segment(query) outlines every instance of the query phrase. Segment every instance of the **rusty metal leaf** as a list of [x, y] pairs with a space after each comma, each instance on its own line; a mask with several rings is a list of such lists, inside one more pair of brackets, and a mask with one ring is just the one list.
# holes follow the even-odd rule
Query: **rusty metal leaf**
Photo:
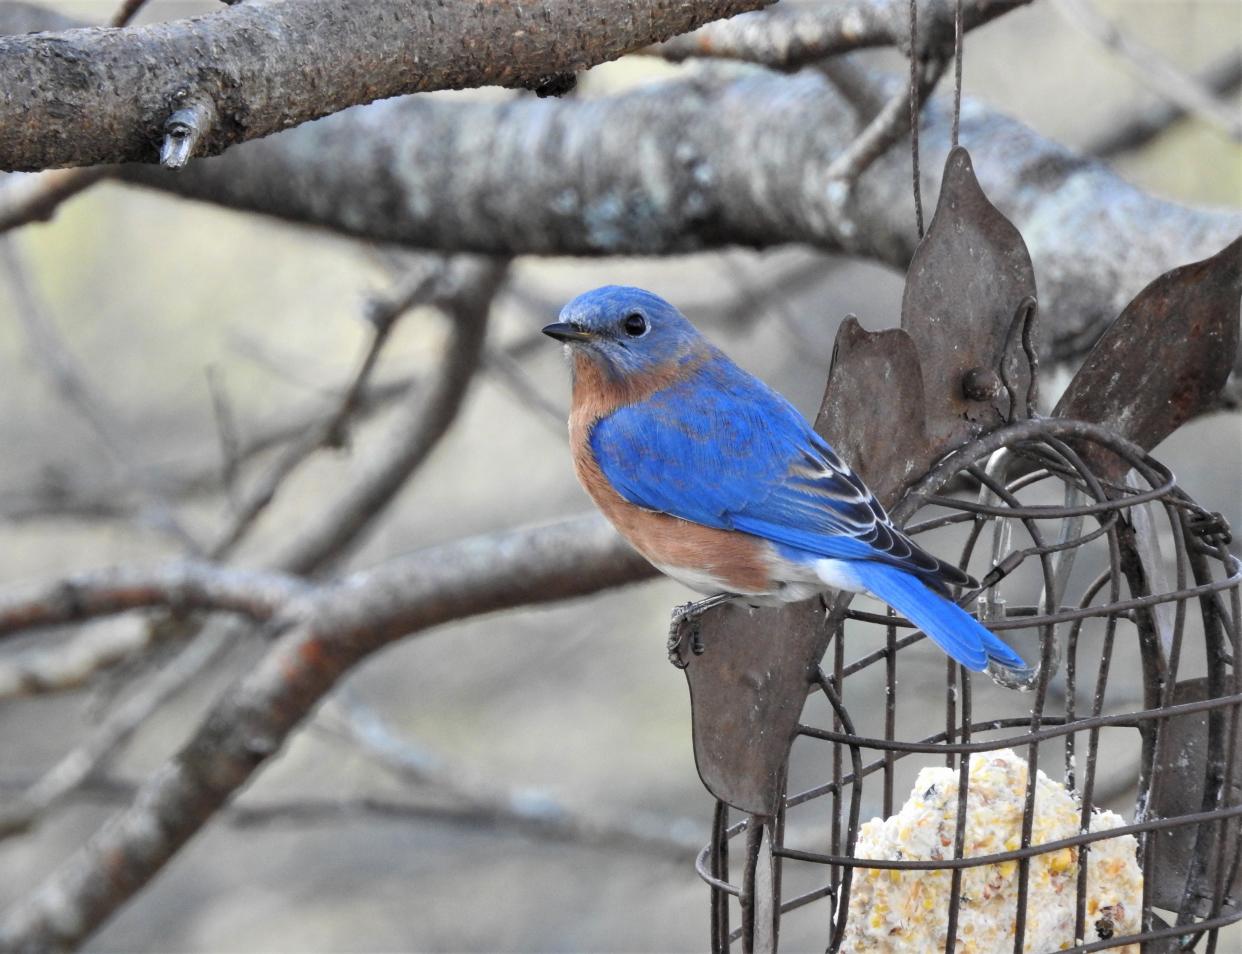
[[[1170, 717], [1163, 732], [1153, 774], [1170, 781], [1157, 785], [1149, 810], [1153, 817], [1170, 818], [1204, 811], [1204, 780], [1208, 778], [1209, 736], [1209, 716], [1206, 711]], [[1151, 897], [1153, 906], [1174, 911], [1181, 910], [1188, 877], [1192, 872], [1196, 875], [1191, 885], [1192, 908], [1198, 917], [1208, 916], [1217, 879], [1215, 841], [1220, 835], [1219, 823], [1213, 823], [1206, 844], [1200, 842], [1200, 824], [1154, 831], [1152, 835], [1157, 862], [1152, 871]], [[1207, 678], [1179, 681], [1174, 688], [1173, 705], [1200, 702], [1216, 695], [1209, 688]], [[1230, 790], [1223, 793], [1223, 806], [1242, 804], [1242, 782], [1235, 771]], [[1242, 896], [1242, 868], [1234, 870], [1232, 884], [1225, 886], [1224, 895], [1235, 900]], [[1232, 765], [1242, 765], [1242, 736], [1238, 736]], [[1228, 757], [1228, 753], [1221, 753], [1222, 764]], [[1236, 839], [1236, 827], [1228, 827]], [[1226, 865], [1233, 853], [1225, 853]]]
[[[852, 315], [843, 322], [837, 334], [831, 373], [815, 426], [862, 478], [885, 505], [890, 507], [903, 484], [925, 472], [935, 456], [925, 433], [922, 370], [913, 340], [903, 328], [868, 333]], [[888, 409], [900, 409], [894, 413], [883, 414]]]
[[[1015, 226], [991, 204], [976, 180], [968, 151], [956, 146], [947, 157], [937, 208], [926, 235], [914, 255], [907, 275], [902, 308], [902, 327], [910, 334], [921, 362], [924, 382], [939, 382], [926, 396], [927, 434], [943, 452], [1010, 420], [1029, 416], [1027, 395], [1033, 390], [1033, 374], [1019, 335], [1009, 334], [1023, 302], [1036, 296], [1034, 273], [1027, 247]], [[1016, 398], [1013, 407], [999, 380], [1001, 369], [1008, 369]], [[1035, 354], [1039, 347], [1032, 330], [1029, 342]]]
[[725, 803], [748, 813], [770, 816], [776, 814], [782, 792], [784, 769], [810, 683], [808, 668], [823, 654], [823, 609], [817, 600], [776, 609], [753, 609], [731, 603], [707, 612], [697, 624], [702, 628], [702, 654], [683, 656], [691, 697], [695, 762], [700, 777], [708, 791]]
[[[1131, 301], [1096, 344], [1056, 407], [1053, 415], [1105, 424], [1145, 449], [1151, 449], [1183, 423], [1213, 406], [1233, 367], [1238, 349], [1239, 297], [1242, 293], [1242, 241], [1241, 237], [1211, 258], [1173, 269], [1153, 281]], [[1117, 462], [1094, 462], [1115, 472]]]

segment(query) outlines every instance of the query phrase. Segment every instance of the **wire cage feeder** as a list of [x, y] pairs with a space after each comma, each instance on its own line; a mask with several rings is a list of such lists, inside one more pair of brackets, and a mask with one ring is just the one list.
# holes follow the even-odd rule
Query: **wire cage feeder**
[[[1002, 952], [1223, 950], [1221, 928], [1242, 918], [1242, 576], [1224, 519], [1198, 506], [1147, 450], [1206, 404], [1227, 375], [1236, 349], [1242, 244], [1160, 277], [1134, 300], [1100, 342], [1050, 418], [1034, 416], [1036, 332], [1033, 273], [1021, 237], [980, 191], [964, 149], [949, 156], [937, 212], [909, 270], [901, 329], [871, 334], [846, 320], [817, 426], [861, 472], [906, 531], [983, 582], [960, 599], [1034, 666], [1029, 673], [972, 674], [954, 664], [884, 605], [860, 598], [770, 610], [726, 604], [675, 627], [669, 650], [690, 684], [696, 761], [704, 783], [717, 800], [712, 837], [696, 864], [709, 889], [712, 951], [804, 950], [997, 954]], [[1173, 316], [1200, 323], [1201, 336], [1174, 328]], [[899, 408], [900, 422], [878, 418], [883, 408]]]

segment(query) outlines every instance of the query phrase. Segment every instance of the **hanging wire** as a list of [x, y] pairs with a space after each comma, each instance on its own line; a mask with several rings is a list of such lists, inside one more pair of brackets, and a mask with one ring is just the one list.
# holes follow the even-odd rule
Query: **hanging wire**
[[959, 143], [961, 100], [963, 68], [963, 0], [956, 0], [955, 9], [954, 32], [954, 49], [955, 71], [954, 104], [952, 126], [952, 146], [956, 147]]
[[917, 42], [917, 0], [909, 0], [910, 42], [910, 75], [909, 82], [912, 170], [912, 183], [918, 235], [921, 240], [924, 235], [924, 224], [921, 194], [919, 152], [919, 115], [920, 111]]
[[[921, 109], [919, 81], [919, 60], [917, 52], [917, 0], [909, 0], [910, 42], [910, 65], [909, 88], [912, 170], [912, 186], [918, 235], [921, 240], [924, 235], [924, 221], [921, 194], [919, 146], [919, 117]], [[955, 76], [951, 144], [955, 147], [959, 144], [963, 62], [963, 0], [955, 0], [954, 19], [954, 50]]]

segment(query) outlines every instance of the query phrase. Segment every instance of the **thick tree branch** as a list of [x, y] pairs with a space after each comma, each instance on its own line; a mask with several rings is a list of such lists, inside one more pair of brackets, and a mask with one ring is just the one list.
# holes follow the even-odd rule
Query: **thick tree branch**
[[0, 38], [0, 129], [0, 170], [27, 170], [128, 161], [153, 162], [160, 158], [160, 144], [180, 130], [193, 141], [181, 152], [169, 149], [172, 160], [218, 153], [233, 144], [260, 137], [358, 104], [406, 93], [494, 85], [536, 88], [555, 77], [581, 70], [726, 16], [762, 6], [771, 0], [545, 0], [537, 3], [488, 3], [460, 0], [431, 4], [397, 0], [279, 0], [269, 3], [241, 4], [195, 18], [121, 29], [89, 28]]
[[[896, 149], [874, 161], [843, 204], [827, 172], [856, 138], [859, 119], [840, 93], [819, 74], [778, 75], [752, 67], [734, 66], [692, 79], [655, 85], [618, 97], [586, 101], [523, 101], [497, 105], [404, 99], [355, 110], [204, 161], [176, 176], [140, 166], [124, 170], [130, 180], [238, 208], [417, 247], [508, 254], [669, 254], [738, 244], [759, 247], [798, 242], [869, 257], [904, 269], [916, 243], [909, 210], [909, 156]], [[1047, 339], [1101, 329], [1149, 281], [1171, 267], [1213, 254], [1242, 232], [1242, 212], [1192, 209], [1145, 194], [1099, 163], [1076, 155], [969, 99], [963, 103], [962, 133], [984, 190], [1022, 232], [1034, 260]], [[925, 189], [933, 196], [949, 143], [951, 118], [943, 103], [932, 102], [925, 113], [922, 142]]]
[[400, 558], [327, 587], [301, 607], [304, 622], [280, 637], [263, 660], [214, 706], [186, 746], [141, 786], [130, 805], [46, 879], [42, 885], [0, 918], [0, 948], [24, 950], [68, 947], [82, 940], [149, 880], [266, 761], [346, 670], [375, 650], [400, 637], [452, 620], [508, 608], [566, 599], [645, 578], [656, 572], [630, 549], [600, 517], [593, 515], [548, 526], [471, 539]]
[[[710, 24], [684, 36], [675, 38], [646, 51], [674, 61], [702, 57], [743, 60], [787, 70], [830, 56], [864, 48], [891, 45], [909, 49], [909, 0], [839, 0], [831, 3], [817, 3], [742, 14], [726, 22]], [[954, 0], [918, 0], [919, 51], [926, 56], [953, 50]], [[968, 31], [1032, 0], [964, 0], [963, 25]]]

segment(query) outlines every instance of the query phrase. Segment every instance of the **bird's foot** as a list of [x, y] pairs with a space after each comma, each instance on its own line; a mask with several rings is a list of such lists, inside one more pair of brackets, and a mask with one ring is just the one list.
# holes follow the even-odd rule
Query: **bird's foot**
[[680, 669], [684, 669], [689, 665], [690, 655], [701, 655], [704, 651], [700, 622], [702, 615], [709, 609], [733, 599], [730, 594], [719, 594], [702, 600], [679, 605], [673, 611], [668, 635], [667, 646], [668, 658], [671, 664]]

